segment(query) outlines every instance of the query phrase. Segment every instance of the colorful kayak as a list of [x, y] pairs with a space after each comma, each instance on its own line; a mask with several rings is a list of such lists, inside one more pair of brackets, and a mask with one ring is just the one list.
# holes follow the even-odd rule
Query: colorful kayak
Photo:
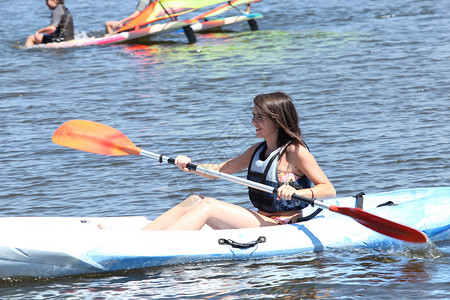
[[157, 24], [146, 27], [136, 30], [109, 35], [101, 37], [96, 37], [77, 39], [64, 42], [43, 44], [32, 46], [30, 48], [68, 48], [89, 46], [96, 45], [119, 44], [127, 43], [130, 44], [149, 43], [152, 37], [177, 31], [190, 26], [194, 32], [200, 32], [219, 28], [246, 21], [250, 24], [252, 30], [255, 30], [251, 21], [264, 16], [260, 14], [252, 14], [250, 15], [244, 15], [213, 19], [214, 20], [199, 21], [194, 19]]
[[[131, 21], [122, 28], [115, 34], [108, 35], [101, 37], [96, 37], [76, 39], [63, 42], [42, 44], [29, 47], [31, 48], [62, 48], [81, 47], [95, 45], [101, 45], [125, 43], [131, 44], [148, 43], [152, 37], [176, 31], [183, 28], [189, 43], [194, 43], [196, 39], [193, 32], [205, 31], [246, 21], [249, 23], [251, 31], [258, 29], [255, 19], [263, 17], [261, 13], [250, 14], [250, 4], [262, 1], [260, 0], [249, 0], [217, 1], [213, 0], [212, 3], [228, 2], [202, 14], [187, 20], [181, 21], [176, 20], [176, 16], [181, 13], [191, 11], [203, 7], [199, 2], [192, 8], [184, 7], [186, 8], [177, 7], [178, 13], [170, 15], [166, 9], [161, 10], [163, 1], [155, 1], [135, 19]], [[216, 15], [221, 14], [231, 9], [244, 4], [248, 5], [247, 12], [241, 11], [241, 15], [232, 17], [215, 17]], [[160, 23], [154, 22], [169, 19], [171, 21]], [[176, 3], [171, 5], [178, 7]], [[203, 4], [208, 5], [210, 1]], [[143, 19], [140, 23], [137, 21]]]
[[176, 31], [182, 28], [198, 22], [195, 20], [187, 20], [183, 21], [178, 21], [156, 24], [136, 30], [123, 32], [102, 37], [95, 37], [79, 39], [76, 39], [64, 42], [43, 44], [32, 46], [34, 48], [62, 48], [81, 47], [95, 45], [117, 44], [122, 43], [139, 43], [143, 41], [148, 42], [151, 37]]
[[[339, 248], [363, 247], [370, 248], [423, 246], [397, 240], [377, 233], [356, 222], [351, 218], [328, 211], [323, 211], [311, 220], [294, 224], [247, 229], [215, 230], [206, 227], [199, 231], [141, 231], [140, 229], [150, 222], [147, 218], [139, 216], [135, 217], [87, 218], [65, 217], [0, 217], [0, 278], [19, 276], [48, 277], [98, 273], [204, 261], [256, 259], [284, 255], [294, 255], [299, 253]], [[382, 217], [423, 231], [430, 241], [441, 241], [450, 239], [450, 187], [409, 189], [364, 196], [362, 204], [363, 209]], [[357, 204], [356, 197], [344, 197], [327, 200], [329, 204], [353, 207]], [[315, 208], [309, 207], [304, 210], [305, 216], [314, 212]], [[99, 229], [98, 224], [102, 224], [110, 229]]]

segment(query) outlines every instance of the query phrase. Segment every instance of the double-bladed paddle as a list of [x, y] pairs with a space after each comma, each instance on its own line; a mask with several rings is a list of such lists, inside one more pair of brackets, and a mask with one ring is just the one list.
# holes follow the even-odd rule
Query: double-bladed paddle
[[[52, 139], [53, 142], [60, 145], [88, 152], [112, 156], [135, 155], [140, 155], [152, 158], [161, 162], [166, 162], [170, 164], [175, 164], [175, 159], [144, 150], [138, 147], [126, 136], [115, 128], [99, 123], [86, 120], [71, 120], [61, 125], [54, 133]], [[296, 195], [292, 195], [294, 199], [347, 216], [352, 218], [361, 224], [379, 233], [404, 241], [416, 243], [423, 243], [427, 242], [427, 238], [425, 234], [415, 229], [383, 218], [354, 207], [341, 207], [333, 205], [329, 205], [321, 201], [316, 201]], [[244, 179], [225, 173], [209, 169], [191, 163], [187, 165], [188, 169], [207, 175], [237, 183], [269, 193], [277, 193], [276, 189], [270, 186]]]

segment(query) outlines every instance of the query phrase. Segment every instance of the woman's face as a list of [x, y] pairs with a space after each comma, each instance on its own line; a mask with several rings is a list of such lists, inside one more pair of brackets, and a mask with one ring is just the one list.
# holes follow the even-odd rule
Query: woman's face
[[252, 124], [255, 126], [256, 130], [256, 136], [259, 138], [265, 138], [269, 137], [278, 133], [278, 127], [274, 121], [264, 112], [260, 108], [255, 106], [253, 110], [253, 115]]

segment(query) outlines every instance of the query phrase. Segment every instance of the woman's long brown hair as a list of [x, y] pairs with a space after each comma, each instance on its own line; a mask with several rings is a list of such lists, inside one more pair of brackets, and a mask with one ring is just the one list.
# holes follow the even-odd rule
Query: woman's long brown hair
[[285, 92], [276, 92], [272, 93], [257, 95], [254, 99], [254, 104], [269, 116], [279, 127], [277, 146], [280, 147], [286, 146], [290, 142], [299, 144], [306, 146], [302, 139], [301, 129], [299, 127], [299, 118], [295, 107], [291, 98]]

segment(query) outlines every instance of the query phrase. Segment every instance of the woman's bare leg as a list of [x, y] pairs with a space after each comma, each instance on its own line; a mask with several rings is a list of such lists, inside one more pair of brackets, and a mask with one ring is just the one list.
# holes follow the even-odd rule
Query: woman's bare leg
[[164, 230], [166, 229], [178, 220], [185, 214], [188, 212], [204, 198], [200, 196], [196, 195], [192, 195], [184, 200], [184, 201], [175, 206], [157, 218], [148, 225], [141, 230]]
[[222, 229], [245, 228], [277, 225], [276, 221], [236, 205], [224, 202], [211, 198], [203, 198], [200, 202], [193, 206], [186, 212], [182, 214], [165, 229], [168, 230], [199, 230], [206, 224], [215, 229]]

